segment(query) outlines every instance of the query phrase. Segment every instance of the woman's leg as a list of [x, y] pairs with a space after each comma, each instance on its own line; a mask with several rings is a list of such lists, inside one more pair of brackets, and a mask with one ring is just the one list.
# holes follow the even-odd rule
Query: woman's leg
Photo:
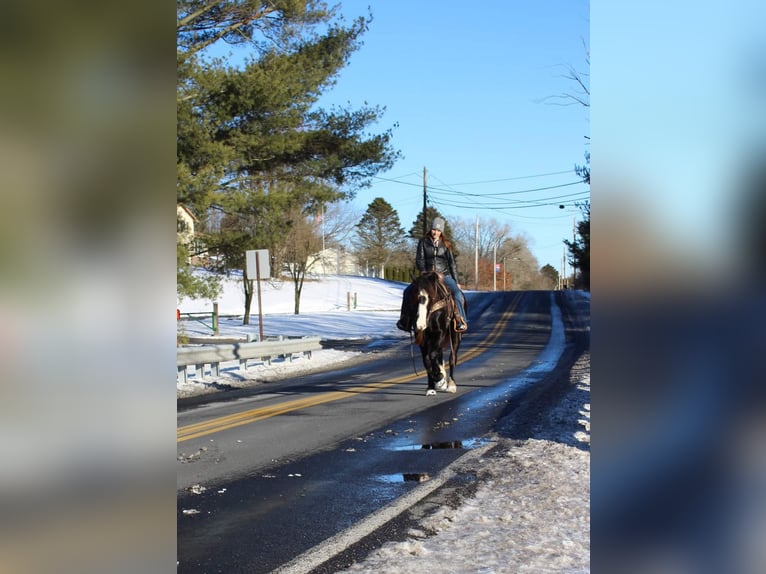
[[453, 278], [445, 275], [444, 281], [451, 290], [453, 297], [456, 301], [459, 314], [458, 330], [466, 330], [467, 326], [467, 322], [463, 302], [463, 295]]

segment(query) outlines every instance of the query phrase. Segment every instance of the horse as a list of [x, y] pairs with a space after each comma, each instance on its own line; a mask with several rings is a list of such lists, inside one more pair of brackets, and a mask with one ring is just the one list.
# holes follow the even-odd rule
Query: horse
[[[422, 274], [414, 280], [409, 291], [410, 300], [408, 304], [411, 316], [415, 318], [414, 325], [414, 341], [420, 347], [424, 365], [428, 378], [426, 396], [435, 396], [437, 390], [455, 394], [457, 389], [453, 374], [463, 334], [455, 330], [455, 322], [456, 308], [450, 291], [439, 273], [432, 271]], [[446, 362], [445, 358], [445, 350], [450, 351]]]

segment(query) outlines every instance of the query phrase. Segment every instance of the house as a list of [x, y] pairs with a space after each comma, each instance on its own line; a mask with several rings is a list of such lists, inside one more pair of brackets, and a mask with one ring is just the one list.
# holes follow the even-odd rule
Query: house
[[194, 264], [198, 264], [203, 261], [205, 251], [197, 235], [196, 229], [200, 223], [198, 219], [189, 208], [181, 204], [177, 204], [177, 243], [186, 246], [189, 252], [189, 263]]
[[191, 247], [195, 234], [195, 225], [200, 222], [195, 215], [185, 206], [181, 204], [177, 204], [177, 242]]
[[311, 275], [324, 275], [328, 274], [347, 275], [359, 275], [360, 271], [359, 266], [354, 255], [341, 248], [327, 248], [310, 257], [308, 263]]

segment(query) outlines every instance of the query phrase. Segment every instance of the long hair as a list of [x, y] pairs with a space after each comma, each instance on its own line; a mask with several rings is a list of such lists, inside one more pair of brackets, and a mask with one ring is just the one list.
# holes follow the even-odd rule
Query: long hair
[[[452, 244], [446, 236], [444, 231], [442, 231], [439, 241], [444, 244], [445, 248], [452, 253]], [[426, 239], [432, 240], [431, 231], [430, 229], [423, 238]]]

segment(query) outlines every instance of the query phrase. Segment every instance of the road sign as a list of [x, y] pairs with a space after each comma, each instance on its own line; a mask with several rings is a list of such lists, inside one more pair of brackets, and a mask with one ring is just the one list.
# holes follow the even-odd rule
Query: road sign
[[[246, 270], [247, 278], [251, 280], [262, 279], [270, 279], [270, 266], [269, 251], [266, 249], [261, 249], [259, 250], [250, 250], [246, 251]], [[257, 268], [256, 265], [256, 259], [257, 261]]]

